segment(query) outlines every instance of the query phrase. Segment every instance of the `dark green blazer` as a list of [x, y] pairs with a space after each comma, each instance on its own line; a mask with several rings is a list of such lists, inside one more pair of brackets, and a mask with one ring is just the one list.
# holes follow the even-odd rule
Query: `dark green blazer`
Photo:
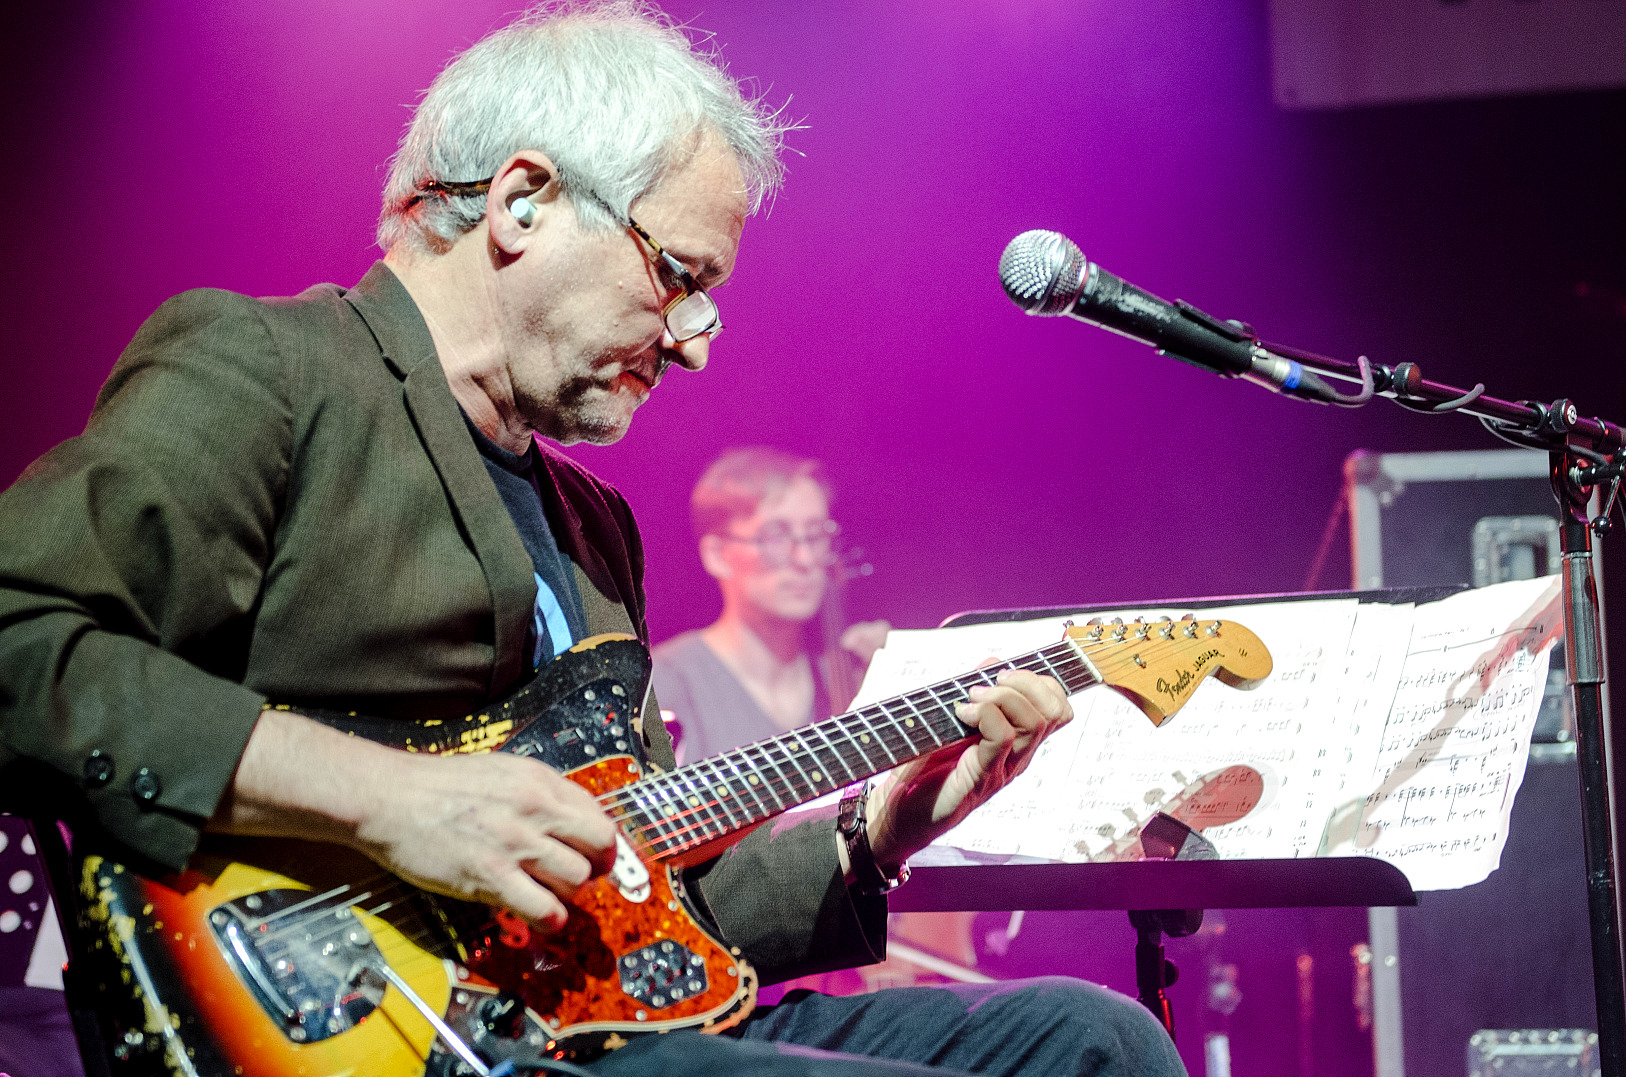
[[[178, 295], [150, 318], [115, 365], [83, 435], [52, 449], [0, 497], [0, 780], [45, 781], [115, 840], [161, 865], [178, 869], [190, 857], [267, 699], [398, 716], [460, 715], [512, 690], [525, 674], [523, 643], [536, 592], [530, 560], [465, 427], [420, 313], [394, 274], [378, 263], [353, 290], [323, 284], [293, 299], [257, 300], [209, 289]], [[837, 867], [831, 812], [763, 829], [694, 874], [721, 932], [756, 962], [766, 980], [879, 959], [884, 931], [884, 899], [850, 899]], [[575, 568], [591, 632], [626, 631], [645, 639], [642, 550], [631, 511], [618, 493], [560, 454], [547, 452], [549, 522]], [[671, 744], [659, 720], [643, 730], [650, 760], [671, 767]]]

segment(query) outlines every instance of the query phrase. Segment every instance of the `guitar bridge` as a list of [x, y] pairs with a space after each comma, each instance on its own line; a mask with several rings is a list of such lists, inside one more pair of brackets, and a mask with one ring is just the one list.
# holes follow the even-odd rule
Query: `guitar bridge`
[[314, 1043], [347, 1031], [378, 1007], [383, 992], [358, 984], [358, 972], [376, 959], [376, 948], [369, 931], [355, 915], [348, 900], [331, 909], [321, 907], [323, 899], [334, 897], [301, 890], [269, 890], [244, 896], [214, 908], [207, 917], [210, 928], [234, 972], [291, 1042]]

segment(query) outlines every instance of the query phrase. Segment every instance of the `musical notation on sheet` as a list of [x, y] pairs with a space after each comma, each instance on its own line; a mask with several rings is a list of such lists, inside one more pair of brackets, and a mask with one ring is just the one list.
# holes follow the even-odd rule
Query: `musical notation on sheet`
[[[1026, 772], [942, 839], [927, 855], [940, 863], [971, 856], [1074, 862], [1122, 858], [1151, 814], [1203, 800], [1194, 821], [1227, 859], [1369, 854], [1398, 864], [1418, 889], [1443, 889], [1475, 883], [1496, 867], [1540, 702], [1549, 650], [1561, 630], [1557, 578], [1497, 585], [1419, 606], [1328, 598], [1203, 609], [1201, 616], [1237, 621], [1258, 633], [1276, 659], [1274, 675], [1248, 693], [1208, 680], [1175, 718], [1158, 728], [1112, 690], [1099, 688], [1074, 696], [1075, 720], [1044, 743]], [[857, 702], [881, 698], [1055, 641], [1063, 630], [1060, 618], [894, 634], [872, 665]], [[1185, 609], [1140, 609], [1104, 614], [1103, 618], [1181, 616]], [[1225, 782], [1236, 785], [1236, 804], [1225, 803]]]

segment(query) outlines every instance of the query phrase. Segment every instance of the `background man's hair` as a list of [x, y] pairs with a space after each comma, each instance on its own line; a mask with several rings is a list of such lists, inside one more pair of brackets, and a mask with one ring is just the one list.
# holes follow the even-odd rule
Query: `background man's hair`
[[763, 502], [779, 494], [796, 479], [807, 478], [816, 483], [828, 501], [833, 495], [819, 461], [795, 456], [772, 448], [759, 446], [729, 450], [708, 467], [696, 484], [691, 496], [691, 520], [697, 540], [709, 534], [723, 533], [731, 520], [752, 517]]
[[578, 196], [592, 190], [620, 215], [695, 150], [703, 133], [715, 132], [734, 153], [742, 171], [752, 212], [780, 184], [784, 170], [778, 156], [787, 124], [758, 98], [747, 97], [727, 74], [716, 51], [699, 47], [675, 23], [643, 0], [567, 0], [539, 5], [454, 58], [432, 83], [411, 120], [388, 170], [378, 231], [378, 243], [387, 250], [402, 242], [441, 252], [485, 216], [485, 194], [423, 195], [419, 187], [429, 181], [486, 180], [511, 154], [528, 148], [546, 153], [559, 169], [558, 180], [585, 226], [606, 229], [618, 224], [595, 200]]

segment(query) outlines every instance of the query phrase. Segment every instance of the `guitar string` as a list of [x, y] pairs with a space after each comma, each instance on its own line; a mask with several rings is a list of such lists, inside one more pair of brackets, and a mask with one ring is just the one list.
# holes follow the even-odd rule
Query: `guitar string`
[[[856, 762], [874, 768], [875, 764], [869, 757], [868, 753], [854, 745], [851, 732], [841, 728], [850, 719], [855, 717], [861, 719], [867, 716], [860, 712], [853, 715], [843, 716], [842, 723], [820, 723], [813, 730], [827, 741], [830, 753], [851, 773], [852, 764]], [[902, 702], [917, 715], [925, 716], [918, 703], [929, 700], [936, 710], [943, 707], [943, 701], [933, 692], [917, 692], [902, 698]], [[908, 734], [898, 727], [898, 715], [880, 707], [880, 712], [890, 721], [901, 745], [908, 746], [911, 757], [922, 748], [910, 742]], [[822, 792], [821, 784], [810, 779], [800, 789], [796, 788], [796, 782], [785, 782], [788, 791], [797, 799], [801, 799], [804, 794]], [[788, 739], [775, 743], [771, 742], [748, 747], [759, 749], [766, 755], [771, 749], [778, 749], [782, 755], [795, 761], [794, 751], [788, 748]], [[816, 747], [811, 747], [799, 736], [795, 742], [820, 767], [825, 766]], [[664, 844], [673, 839], [674, 835], [665, 835], [657, 834], [652, 836], [654, 846]], [[880, 746], [888, 753], [889, 762], [896, 757], [886, 745], [886, 737], [880, 734]], [[945, 743], [928, 724], [925, 728], [937, 744]], [[827, 730], [840, 733], [839, 742], [829, 737]], [[668, 816], [660, 821], [664, 826], [672, 821], [672, 817]], [[956, 726], [951, 729], [956, 734], [960, 733], [960, 728]], [[957, 740], [963, 738], [952, 734], [950, 739]], [[743, 753], [749, 763], [749, 751]], [[832, 787], [841, 784], [832, 780]], [[699, 828], [704, 831], [704, 820]], [[729, 811], [726, 805], [723, 805], [725, 811]], [[752, 788], [752, 796], [757, 795]], [[778, 800], [784, 800], [775, 794]]]
[[[1093, 652], [1105, 651], [1136, 643], [1143, 643], [1160, 651], [1166, 649], [1162, 644], [1172, 644], [1176, 645], [1187, 642], [1200, 642], [1205, 636], [1187, 636], [1184, 630], [1170, 637], [1164, 637], [1161, 631], [1151, 629], [1156, 635], [1150, 635], [1146, 638], [1130, 637], [1120, 639], [1084, 640], [1069, 639], [1001, 664], [983, 670], [975, 671], [962, 677], [939, 683], [952, 688], [960, 688], [959, 682], [968, 678], [973, 678], [990, 670], [1013, 667], [1022, 668], [1018, 663], [1037, 661], [1052, 667], [1056, 666], [1047, 652], [1056, 652], [1056, 657], [1066, 656], [1063, 660], [1063, 667], [1085, 668], [1073, 648], [1065, 645], [1072, 643], [1087, 655]], [[393, 881], [379, 893], [368, 893], [342, 900], [333, 904], [324, 904], [307, 915], [298, 917], [291, 923], [262, 937], [262, 942], [269, 942], [287, 933], [295, 931], [309, 923], [328, 917], [341, 910], [351, 908], [370, 897], [379, 896], [404, 889], [414, 893], [422, 893], [418, 889], [386, 873], [381, 872], [359, 884], [349, 885], [340, 889], [338, 893], [348, 892], [375, 879], [389, 878]], [[941, 711], [946, 709], [941, 700], [936, 698], [935, 690], [940, 686], [935, 684], [923, 689], [917, 690], [876, 706], [892, 723], [895, 729], [897, 725], [897, 716], [890, 713], [885, 707], [885, 703], [906, 703], [924, 719], [925, 715], [917, 709], [915, 696], [925, 695], [930, 699], [935, 709]], [[768, 749], [780, 748], [784, 757], [795, 763], [794, 754], [784, 743], [775, 738], [737, 751], [744, 756], [751, 748], [760, 748], [766, 757]], [[819, 730], [819, 734], [825, 741], [827, 746], [852, 776], [849, 758], [842, 750], [842, 745], [832, 741], [825, 731]], [[600, 800], [608, 808], [626, 805], [625, 793], [630, 787], [623, 787]], [[301, 903], [288, 909], [280, 910], [276, 913], [261, 919], [254, 927], [260, 928], [272, 921], [288, 915], [306, 903]], [[639, 842], [645, 849], [661, 853], [656, 847], [669, 841], [671, 836], [669, 835], [651, 841]], [[396, 898], [386, 902], [372, 910], [364, 910], [370, 915], [376, 916], [392, 907], [400, 899]], [[679, 814], [686, 815], [710, 807], [722, 806], [725, 811], [729, 810], [726, 805], [721, 805], [716, 801], [709, 801]], [[409, 909], [411, 919], [417, 922], [416, 926], [421, 929], [426, 929], [430, 926], [424, 921], [421, 913], [415, 909]], [[860, 749], [856, 749], [851, 757], [851, 761], [869, 764], [871, 759]], [[810, 756], [817, 762], [817, 749], [809, 746], [798, 736], [797, 743]], [[1134, 662], [1134, 656], [1130, 656], [1111, 663], [1112, 669], [1122, 668]], [[866, 708], [838, 717], [845, 718], [865, 718], [864, 712], [872, 708]], [[471, 933], [478, 933], [495, 924], [495, 921], [488, 921], [471, 929]], [[339, 933], [348, 929], [349, 924], [340, 922], [328, 934]], [[421, 939], [434, 932], [420, 930], [413, 933], [415, 937]], [[851, 734], [841, 730], [847, 746], [851, 747]], [[662, 825], [672, 822], [672, 816], [655, 821]], [[908, 737], [899, 730], [900, 738], [905, 744], [909, 744]], [[1154, 622], [1153, 624], [1181, 625], [1181, 622]], [[785, 786], [795, 794], [794, 784], [787, 781]], [[818, 788], [817, 784], [811, 783], [808, 792], [816, 792]], [[1187, 622], [1195, 628], [1202, 628], [1202, 622]], [[703, 820], [700, 826], [703, 836], [707, 820]], [[761, 801], [753, 787], [752, 795], [757, 798], [760, 806]], [[691, 771], [684, 779], [694, 776], [698, 771]], [[713, 819], [709, 821], [712, 825], [718, 825], [717, 820]], [[1103, 668], [1102, 663], [1095, 663], [1098, 670]], [[686, 768], [680, 768], [672, 774], [679, 773]], [[639, 830], [651, 829], [647, 824]], [[645, 782], [637, 782], [634, 786], [647, 784]], [[319, 897], [306, 901], [320, 901]], [[1223, 622], [1212, 622], [1216, 625], [1223, 625]], [[970, 739], [968, 735], [957, 739]], [[1053, 667], [1052, 672], [1061, 672]], [[737, 824], [729, 829], [738, 829]], [[776, 800], [784, 799], [775, 795]], [[929, 723], [926, 728], [931, 732]], [[666, 850], [668, 854], [675, 850]]]
[[[1194, 643], [1200, 644], [1206, 639], [1217, 638], [1206, 630], [1210, 627], [1223, 628], [1224, 621], [1206, 622], [1154, 622], [1148, 627], [1146, 636], [1126, 636], [1121, 639], [1108, 638], [1101, 640], [1071, 641], [1079, 644], [1078, 650], [1097, 653], [1133, 646], [1133, 653], [1125, 653], [1124, 657], [1108, 662], [1097, 663], [1097, 669], [1116, 672], [1133, 664], [1143, 664], [1146, 657], [1160, 657], [1160, 652]], [[712, 811], [712, 819], [702, 818], [699, 824], [683, 828], [683, 831], [701, 830], [701, 842], [709, 839], [705, 834], [706, 825], [720, 825], [715, 816], [715, 809], [720, 807], [731, 816], [731, 809], [719, 801], [709, 801], [692, 807], [676, 815], [668, 815], [658, 821], [662, 827], [668, 826], [679, 817]], [[654, 836], [649, 843], [650, 850], [657, 855], [669, 855], [698, 843], [682, 832]], [[907, 705], [918, 713], [917, 696], [927, 695], [940, 709], [943, 705], [933, 690], [918, 690], [893, 700]], [[1035, 659], [1046, 661], [1048, 657], [1046, 653], [1054, 648], [1045, 648], [1003, 665], [1012, 665]], [[816, 784], [804, 790], [797, 790], [792, 782], [786, 785], [794, 797], [822, 792]], [[836, 758], [845, 766], [850, 766], [847, 755], [836, 748]], [[1160, 625], [1171, 625], [1170, 637], [1163, 637]], [[840, 717], [844, 719], [863, 716], [862, 712], [853, 712]], [[858, 759], [866, 764], [871, 762], [860, 749]], [[843, 740], [851, 741], [851, 733], [843, 730]], [[810, 749], [808, 754], [815, 760], [819, 759], [816, 752]], [[1071, 664], [1077, 665], [1077, 654], [1070, 656]], [[896, 717], [883, 709], [884, 713], [896, 723]], [[928, 689], [938, 689], [937, 684]], [[1192, 634], [1187, 635], [1186, 626]], [[820, 735], [825, 736], [821, 728]], [[1067, 650], [1072, 648], [1055, 648]]]
[[[408, 914], [406, 924], [395, 924], [396, 928], [411, 940], [426, 943], [425, 950], [431, 950], [445, 941], [444, 924], [441, 930], [435, 930], [425, 921], [421, 912], [409, 905], [406, 910]], [[308, 923], [325, 917], [336, 910], [332, 906], [326, 906], [308, 916], [300, 917], [286, 928], [275, 933], [279, 936], [298, 929]], [[321, 936], [312, 936], [308, 941], [318, 941], [343, 932], [349, 928], [351, 922], [347, 919], [342, 919]], [[937, 699], [932, 692], [916, 692], [902, 698], [919, 713], [912, 697], [923, 694], [929, 696], [938, 707], [943, 707], [942, 701]], [[481, 934], [494, 925], [496, 921], [486, 921], [468, 928], [469, 935]], [[383, 895], [369, 893], [357, 896], [341, 903], [341, 907], [352, 907], [370, 897]], [[395, 905], [395, 900], [390, 900], [365, 912], [376, 917]], [[408, 886], [399, 880], [394, 880], [391, 886], [386, 888], [384, 894], [393, 889], [407, 888], [411, 893], [420, 894], [424, 892]], [[891, 714], [883, 710], [896, 726], [897, 716]], [[640, 843], [648, 848], [652, 845], [660, 845], [661, 841], [650, 843]], [[705, 840], [704, 825], [701, 826], [702, 841]], [[811, 756], [814, 750], [804, 746]], [[659, 850], [649, 849], [659, 854]], [[1073, 662], [1077, 664], [1075, 655]], [[284, 914], [290, 910], [282, 910]], [[712, 820], [713, 826], [717, 822]], [[379, 877], [388, 877], [386, 874]]]
[[[395, 884], [386, 887], [376, 894], [371, 892], [342, 898], [335, 901], [324, 903], [317, 899], [306, 899], [318, 902], [318, 906], [307, 914], [296, 917], [273, 932], [261, 934], [257, 944], [261, 948], [269, 949], [268, 944], [278, 941], [291, 934], [303, 931], [310, 924], [333, 917], [336, 921], [327, 931], [316, 935], [312, 935], [301, 941], [310, 942], [319, 942], [334, 935], [341, 934], [351, 926], [348, 918], [334, 917], [334, 913], [339, 913], [349, 909], [371, 897], [381, 897], [393, 890], [399, 890], [408, 885], [398, 879]], [[433, 933], [423, 930], [428, 927], [417, 910], [409, 908], [408, 911], [413, 919], [417, 921], [416, 927], [420, 929], [413, 932], [415, 937], [422, 939]], [[783, 757], [795, 764], [794, 754], [787, 746], [771, 743], [761, 745], [762, 749], [779, 748]], [[647, 847], [667, 843], [666, 839], [658, 839], [654, 842], [644, 841], [638, 843]], [[479, 933], [491, 925], [494, 921], [489, 921], [472, 929], [471, 933]], [[695, 814], [695, 808], [691, 808], [679, 813], [684, 816]], [[393, 901], [376, 907], [381, 911], [393, 906]], [[805, 743], [797, 740], [808, 754], [814, 754]], [[700, 826], [703, 841], [706, 820], [702, 819]], [[800, 774], [806, 779], [808, 773], [796, 764]], [[794, 784], [787, 780], [786, 785], [795, 793]], [[685, 781], [694, 775], [694, 771], [683, 776]], [[710, 802], [699, 806], [703, 809], [716, 802]], [[345, 890], [353, 895], [354, 888], [348, 886]], [[645, 831], [651, 829], [647, 825], [638, 829]], [[292, 943], [287, 943], [284, 947], [284, 954]], [[783, 777], [783, 771], [775, 761], [775, 769], [780, 769]], [[888, 714], [892, 719], [896, 725], [896, 716]], [[661, 820], [662, 825], [667, 823], [671, 820]], [[776, 795], [776, 799], [782, 802], [783, 798]], [[689, 830], [696, 829], [692, 826], [683, 828]], [[283, 916], [292, 910], [284, 910]], [[907, 744], [907, 737], [902, 738]]]
[[[403, 884], [387, 886], [382, 893], [355, 894], [354, 890], [366, 885], [365, 882], [319, 895], [251, 923], [251, 928], [261, 935], [259, 941], [262, 946], [304, 929], [309, 924], [332, 917], [372, 897], [382, 897], [391, 890], [399, 890]], [[322, 933], [322, 938], [348, 930], [350, 926], [349, 917], [334, 917], [338, 920], [328, 932]], [[290, 916], [294, 918], [273, 932], [261, 934], [268, 924]], [[370, 912], [377, 915], [391, 906], [394, 902], [386, 902]], [[419, 920], [418, 927], [426, 927], [416, 909], [411, 911], [414, 919]], [[783, 756], [794, 761], [793, 752], [783, 749]], [[309, 908], [309, 912], [295, 917], [295, 912]], [[803, 743], [802, 748], [811, 754], [811, 750]], [[310, 937], [305, 941], [321, 941], [317, 938]], [[338, 900], [325, 900], [331, 896]]]
[[[722, 757], [743, 756], [748, 764], [752, 763], [750, 756], [753, 752], [762, 757], [753, 769], [760, 769], [762, 760], [778, 767], [782, 760], [799, 767], [796, 750], [800, 748], [805, 755], [819, 767], [827, 768], [820, 758], [820, 751], [829, 751], [845, 769], [854, 761], [867, 762], [867, 753], [860, 748], [855, 752], [842, 750], [854, 748], [852, 732], [845, 727], [868, 717], [868, 712], [875, 711], [890, 721], [901, 742], [908, 744], [909, 734], [898, 726], [898, 716], [879, 704], [814, 724], [807, 729], [829, 742], [826, 749], [809, 745], [802, 730], [748, 745]], [[623, 787], [604, 798], [607, 806], [624, 806], [629, 798], [639, 796], [651, 786], [660, 785], [666, 774], [639, 783], [641, 788]], [[926, 690], [917, 691], [890, 703], [902, 702], [920, 712], [913, 696], [924, 696], [940, 707], [943, 702]], [[802, 783], [809, 791], [818, 789], [822, 783], [809, 780]], [[799, 792], [794, 781], [787, 778], [782, 784], [793, 792]], [[909, 745], [912, 755], [919, 749]], [[974, 672], [967, 677], [976, 678], [980, 673]], [[755, 794], [756, 790], [748, 782], [747, 786]], [[831, 781], [833, 787], [843, 784]], [[991, 679], [982, 673], [983, 680]]]
[[[655, 836], [648, 844], [650, 852], [658, 856], [667, 855], [710, 839], [706, 831], [708, 826], [714, 826], [721, 830], [731, 829], [722, 826], [714, 810], [719, 807], [732, 817], [732, 811], [726, 804], [719, 801], [709, 801], [695, 806], [681, 815], [700, 817], [699, 823], [685, 827], [679, 832]], [[1167, 649], [1166, 644], [1200, 641], [1202, 637], [1187, 636], [1182, 632], [1180, 636], [1165, 640], [1155, 636], [1145, 639], [1107, 640], [1090, 648], [1097, 651], [1126, 644], [1143, 644], [1136, 653], [1150, 653]], [[921, 693], [917, 692], [901, 698], [902, 702], [920, 714], [917, 701]], [[789, 788], [794, 797], [821, 792], [817, 784], [805, 790], [797, 790], [793, 785]], [[678, 816], [670, 815], [660, 820], [661, 827], [669, 826]], [[941, 707], [942, 701], [937, 699], [934, 692], [926, 692], [928, 696]], [[697, 843], [688, 832], [700, 830], [700, 839]], [[1109, 668], [1128, 664], [1131, 658], [1122, 662], [1112, 662]], [[844, 756], [838, 754], [838, 758], [846, 765]], [[809, 754], [816, 760], [818, 756], [810, 750]]]
[[[864, 708], [820, 722], [786, 735], [752, 743], [720, 757], [733, 763], [733, 757], [742, 757], [750, 765], [750, 756], [754, 751], [771, 763], [778, 763], [771, 755], [776, 751], [781, 759], [798, 766], [797, 747], [804, 757], [828, 771], [821, 758], [820, 752], [829, 752], [843, 768], [850, 768], [855, 761], [870, 762], [861, 747], [856, 754], [843, 749], [852, 747], [852, 730], [846, 728], [858, 721], [867, 721], [871, 711], [878, 711], [890, 721], [902, 742], [906, 743], [910, 736], [898, 729], [898, 716], [885, 709], [885, 703], [873, 708]], [[1046, 664], [1057, 673], [1070, 666], [1074, 672], [1080, 672], [1081, 664], [1075, 654], [1066, 654], [1073, 649], [1051, 647], [1014, 661], [1029, 659], [1028, 664]], [[916, 715], [922, 714], [918, 704], [929, 700], [934, 709], [947, 709], [936, 693], [941, 690], [940, 685], [933, 685], [925, 690], [918, 690], [888, 702], [912, 709]], [[605, 798], [606, 804], [627, 804], [629, 797], [641, 796], [651, 786], [656, 786], [664, 776], [657, 776], [637, 785], [624, 787]], [[805, 743], [808, 732], [817, 735], [827, 743], [822, 747]], [[896, 761], [883, 739], [880, 746], [889, 754], [888, 766]], [[965, 678], [988, 678], [986, 673], [975, 670]], [[1062, 657], [1062, 669], [1056, 669], [1051, 657]], [[785, 787], [795, 792], [795, 782], [785, 781]], [[756, 787], [746, 782], [746, 788], [756, 797]], [[803, 783], [810, 789], [818, 789], [821, 783]], [[959, 688], [964, 686], [953, 682], [945, 682], [946, 687]], [[1054, 656], [1046, 651], [1058, 652]]]
[[[924, 729], [934, 742], [930, 747], [914, 744], [898, 725], [900, 716], [884, 706], [877, 708], [891, 723], [910, 756], [943, 744], [969, 738], [969, 731], [954, 722], [945, 723], [946, 741], [933, 726], [930, 717], [945, 717], [950, 708], [938, 694], [944, 686], [934, 685], [897, 698], [889, 703], [913, 713], [925, 722]], [[842, 728], [856, 718], [865, 719], [865, 711], [840, 716], [840, 722], [817, 723], [811, 728], [827, 741], [832, 741], [825, 730], [839, 732], [841, 744], [829, 743], [831, 753], [850, 773], [853, 762], [864, 764], [870, 774], [881, 768], [866, 751], [854, 744], [851, 731]], [[1064, 641], [1003, 664], [1007, 666], [1037, 665], [1052, 672], [1083, 672], [1083, 667], [1075, 650]], [[685, 833], [654, 836], [650, 844], [657, 855], [667, 854], [693, 841]], [[944, 684], [958, 692], [967, 678], [990, 681], [1001, 665], [978, 671]], [[787, 782], [788, 790], [798, 802], [824, 791], [819, 783], [809, 781], [801, 790]], [[714, 801], [691, 807], [686, 815], [697, 815], [720, 806], [726, 812], [730, 811], [726, 804]], [[796, 741], [819, 766], [824, 766], [816, 748], [809, 747], [799, 736]], [[716, 821], [703, 818], [698, 824], [685, 827], [685, 831], [699, 830], [704, 841], [706, 825]], [[897, 758], [886, 745], [886, 738], [877, 731], [882, 749], [889, 755], [889, 765]], [[905, 713], [903, 723], [913, 726], [909, 716]], [[931, 716], [920, 707], [923, 703], [929, 705]], [[843, 784], [832, 780], [832, 788]], [[1054, 657], [1062, 659], [1059, 669]], [[672, 845], [673, 849], [662, 849], [663, 845]], [[662, 823], [671, 822], [670, 815]]]
[[[1121, 640], [1109, 639], [1098, 641], [1084, 641], [1079, 649], [1087, 652], [1098, 652], [1120, 648], [1136, 644], [1142, 645], [1136, 649], [1136, 655], [1158, 657], [1158, 653], [1171, 647], [1194, 642], [1201, 643], [1203, 636], [1186, 636], [1184, 632], [1166, 639], [1153, 628], [1153, 634], [1144, 639], [1129, 637]], [[608, 806], [625, 806], [630, 798], [636, 799], [661, 784], [661, 779], [669, 775], [659, 775], [620, 789], [607, 796], [603, 802]], [[797, 764], [795, 752], [786, 747], [789, 736], [782, 738], [774, 738], [735, 750], [732, 754], [745, 755], [752, 750], [758, 750], [771, 763], [777, 763], [769, 753], [775, 749], [779, 750], [781, 759]], [[1098, 669], [1109, 669], [1115, 672], [1128, 667], [1135, 659], [1135, 655], [1127, 655], [1123, 658], [1109, 663], [1096, 663]], [[818, 749], [809, 747], [797, 737], [798, 744], [814, 762], [818, 760]], [[915, 696], [923, 689], [898, 698], [898, 701], [913, 706]], [[822, 723], [809, 728], [828, 740], [828, 735]], [[844, 720], [865, 717], [861, 710], [837, 717]], [[850, 733], [833, 726], [830, 731], [840, 732], [844, 740], [850, 740]], [[849, 764], [846, 756], [838, 754], [837, 759], [845, 766]], [[664, 824], [673, 817], [668, 816], [663, 819], [653, 819], [655, 823]], [[795, 782], [785, 781], [786, 788], [794, 790]], [[1044, 650], [1025, 657], [1044, 657]], [[747, 788], [756, 796], [756, 787], [747, 784]], [[1177, 625], [1181, 622], [1165, 622]], [[1199, 627], [1202, 622], [1193, 622]], [[686, 774], [684, 780], [693, 775]], [[642, 813], [632, 812], [635, 816]], [[895, 717], [887, 713], [888, 718]], [[729, 758], [725, 755], [718, 758]]]
[[[354, 922], [337, 916], [372, 898], [388, 898], [374, 908], [362, 910], [366, 914], [378, 916], [403, 901], [425, 892], [404, 880], [386, 874], [392, 881], [390, 885], [360, 894], [352, 893], [360, 887], [349, 887], [350, 895], [322, 908], [300, 916], [276, 929], [251, 939], [257, 950], [268, 949], [268, 944], [277, 942], [325, 919], [335, 921], [329, 930], [297, 941], [314, 942], [323, 940], [350, 929]], [[421, 939], [433, 934], [432, 926], [419, 911], [408, 906], [406, 910], [407, 918], [414, 921], [415, 933], [408, 938]], [[293, 943], [289, 942], [280, 953], [286, 954]]]

